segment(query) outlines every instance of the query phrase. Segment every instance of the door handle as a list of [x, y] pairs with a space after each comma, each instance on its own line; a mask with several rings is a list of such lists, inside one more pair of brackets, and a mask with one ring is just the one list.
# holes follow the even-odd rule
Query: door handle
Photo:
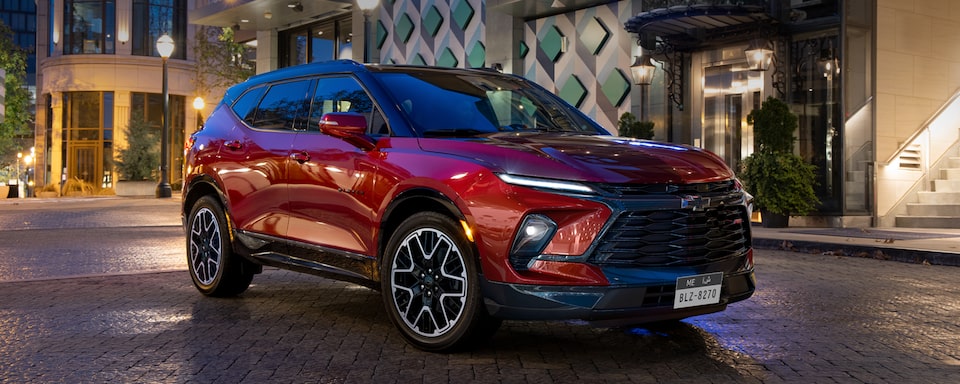
[[301, 151], [299, 152], [295, 152], [290, 155], [291, 158], [301, 164], [303, 164], [307, 162], [311, 159], [310, 155], [306, 152], [305, 151]]
[[242, 148], [242, 143], [238, 140], [232, 140], [234, 141], [229, 141], [224, 143], [224, 146], [230, 149], [234, 150], [238, 150]]

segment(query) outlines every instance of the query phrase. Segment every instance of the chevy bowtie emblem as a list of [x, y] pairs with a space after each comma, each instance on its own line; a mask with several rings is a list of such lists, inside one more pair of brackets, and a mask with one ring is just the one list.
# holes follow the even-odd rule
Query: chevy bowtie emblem
[[700, 211], [710, 207], [711, 202], [711, 198], [707, 197], [695, 196], [690, 195], [686, 195], [681, 197], [681, 209], [691, 209], [695, 211]]

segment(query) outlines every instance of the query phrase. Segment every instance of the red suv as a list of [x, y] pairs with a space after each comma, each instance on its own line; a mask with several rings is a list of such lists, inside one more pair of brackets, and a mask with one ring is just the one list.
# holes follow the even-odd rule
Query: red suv
[[259, 75], [230, 89], [203, 128], [187, 142], [183, 195], [183, 212], [190, 274], [197, 288], [207, 296], [234, 296], [246, 290], [264, 264], [354, 282], [380, 291], [389, 317], [411, 344], [426, 350], [450, 350], [489, 337], [504, 319], [580, 319], [606, 327], [676, 319], [724, 310], [727, 304], [751, 297], [755, 287], [747, 196], [731, 170], [715, 155], [693, 147], [617, 137], [550, 92], [524, 78], [485, 70], [359, 64], [348, 60], [298, 66]]

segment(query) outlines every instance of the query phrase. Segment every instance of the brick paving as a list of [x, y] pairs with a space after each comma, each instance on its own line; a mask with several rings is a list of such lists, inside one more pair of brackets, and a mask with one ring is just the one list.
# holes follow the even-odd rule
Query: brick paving
[[491, 341], [468, 353], [428, 354], [408, 346], [385, 317], [377, 292], [353, 285], [271, 268], [256, 277], [250, 290], [236, 299], [205, 298], [195, 291], [185, 271], [0, 283], [0, 382], [233, 382], [414, 383], [613, 383], [781, 383], [952, 383], [960, 380], [960, 305], [956, 293], [957, 268], [762, 250], [756, 259], [761, 288], [753, 299], [732, 305], [726, 312], [691, 319], [679, 324], [647, 328], [595, 328], [573, 322], [507, 322]]
[[[0, 202], [0, 383], [94, 382], [183, 383], [661, 383], [960, 383], [960, 275], [958, 267], [902, 263], [864, 258], [762, 249], [755, 251], [759, 288], [754, 298], [730, 306], [727, 311], [656, 327], [595, 328], [575, 322], [506, 322], [493, 339], [469, 352], [433, 355], [408, 346], [385, 317], [378, 293], [355, 285], [268, 268], [240, 298], [209, 299], [196, 292], [184, 268], [176, 200], [104, 199]], [[944, 239], [938, 246], [949, 252], [956, 242]]]

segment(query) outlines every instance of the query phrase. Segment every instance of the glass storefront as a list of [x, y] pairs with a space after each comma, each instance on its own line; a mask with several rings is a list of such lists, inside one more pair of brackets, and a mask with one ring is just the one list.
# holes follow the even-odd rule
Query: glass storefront
[[112, 187], [113, 129], [113, 116], [114, 96], [113, 92], [65, 92], [63, 96], [64, 111], [63, 116], [63, 157], [66, 161], [67, 177], [80, 179], [94, 185], [99, 185], [104, 188]]
[[323, 21], [285, 31], [279, 32], [280, 48], [280, 66], [284, 67], [315, 62], [344, 59], [353, 59], [352, 52], [352, 20], [349, 17]]

